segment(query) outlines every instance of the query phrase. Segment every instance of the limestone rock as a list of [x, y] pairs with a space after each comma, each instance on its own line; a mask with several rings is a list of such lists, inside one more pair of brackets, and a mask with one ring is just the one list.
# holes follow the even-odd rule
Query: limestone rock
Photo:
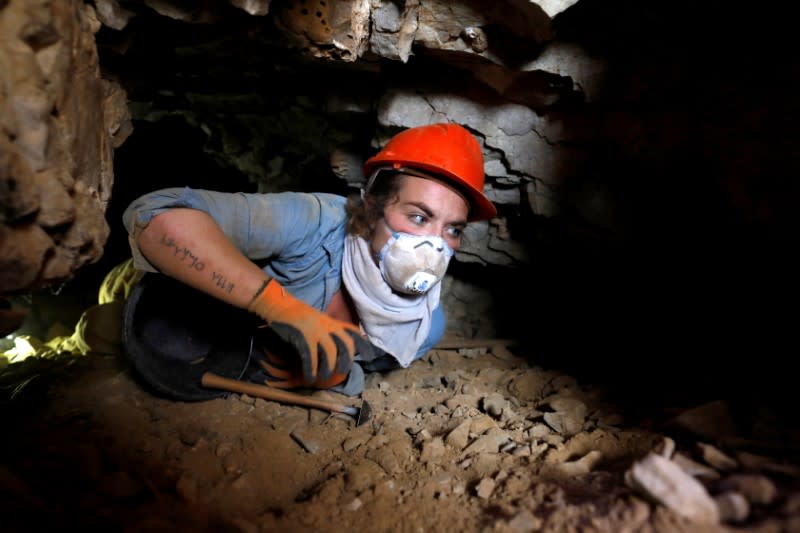
[[651, 452], [642, 459], [634, 463], [632, 467], [626, 472], [626, 482], [633, 488], [640, 491], [652, 499], [660, 503], [676, 513], [694, 522], [715, 524], [719, 522], [719, 511], [717, 505], [702, 484], [685, 472], [675, 463], [657, 454]]
[[4, 87], [4, 98], [0, 100], [0, 199], [3, 205], [0, 221], [2, 257], [0, 261], [0, 293], [17, 292], [68, 281], [81, 266], [100, 259], [109, 233], [105, 215], [113, 181], [113, 149], [122, 143], [131, 130], [124, 91], [115, 83], [101, 79], [95, 34], [99, 27], [98, 16], [111, 16], [119, 6], [111, 0], [99, 2], [101, 15], [90, 5], [77, 0], [41, 3], [34, 9], [24, 0], [4, 1], [0, 16], [0, 34], [8, 37], [0, 42], [0, 85]]

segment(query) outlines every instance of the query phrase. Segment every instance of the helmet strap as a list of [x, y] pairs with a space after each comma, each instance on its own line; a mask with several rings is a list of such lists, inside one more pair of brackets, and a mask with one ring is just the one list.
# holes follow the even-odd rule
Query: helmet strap
[[[382, 166], [374, 170], [368, 178], [364, 187], [360, 191], [360, 195], [363, 202], [370, 191], [379, 173], [383, 171], [393, 171], [397, 173], [413, 176], [436, 181], [448, 184], [447, 180], [435, 174], [423, 171], [418, 169], [401, 166], [396, 167], [392, 166]], [[450, 188], [461, 196], [470, 208], [473, 208], [472, 202], [457, 188], [452, 185], [449, 185]]]
[[376, 168], [367, 179], [366, 184], [361, 190], [361, 196], [363, 200], [365, 195], [369, 193], [379, 173], [383, 171], [392, 171], [396, 173], [438, 181], [445, 181], [441, 176], [414, 168], [402, 166], [381, 166], [383, 167]]
[[378, 174], [382, 171], [391, 169], [393, 167], [379, 167], [374, 170], [370, 175], [366, 181], [365, 185], [360, 191], [361, 199], [364, 200], [366, 195], [369, 194], [370, 191]]

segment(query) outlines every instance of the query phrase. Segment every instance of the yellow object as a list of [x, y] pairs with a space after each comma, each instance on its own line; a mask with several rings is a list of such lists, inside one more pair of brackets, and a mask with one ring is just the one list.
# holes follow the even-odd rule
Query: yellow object
[[19, 362], [29, 357], [47, 358], [64, 353], [70, 353], [74, 355], [85, 355], [91, 352], [110, 354], [121, 353], [123, 312], [126, 300], [134, 286], [144, 273], [135, 269], [131, 258], [113, 267], [104, 278], [98, 292], [98, 304], [87, 309], [83, 312], [71, 335], [68, 331], [60, 332], [57, 327], [51, 327], [49, 340], [45, 342], [27, 335], [18, 336], [14, 340], [14, 347], [5, 351], [0, 354], [5, 360], [0, 359], [0, 368], [5, 363]]
[[126, 300], [134, 285], [141, 279], [143, 272], [135, 269], [132, 257], [113, 267], [104, 278], [99, 289], [98, 299], [98, 303], [103, 304], [118, 300]]
[[90, 352], [111, 354], [120, 353], [122, 341], [122, 321], [125, 302], [121, 300], [110, 302], [93, 306], [86, 310], [81, 316], [72, 335], [68, 337], [56, 337], [45, 344], [57, 352], [69, 352], [76, 355], [85, 355]]

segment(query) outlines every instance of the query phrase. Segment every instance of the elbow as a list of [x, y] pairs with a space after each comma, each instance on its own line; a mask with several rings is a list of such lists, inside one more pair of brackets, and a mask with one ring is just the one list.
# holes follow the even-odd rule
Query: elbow
[[180, 207], [174, 207], [162, 211], [152, 216], [147, 224], [143, 226], [139, 234], [139, 238], [158, 239], [165, 235], [184, 235], [187, 233], [196, 233], [199, 228], [208, 228], [209, 222], [213, 220], [210, 215], [197, 209]]
[[161, 236], [169, 234], [175, 230], [181, 223], [182, 217], [180, 211], [187, 211], [186, 209], [176, 208], [172, 208], [153, 215], [149, 220], [141, 229], [138, 233], [137, 242], [141, 245], [143, 240], [151, 241]]

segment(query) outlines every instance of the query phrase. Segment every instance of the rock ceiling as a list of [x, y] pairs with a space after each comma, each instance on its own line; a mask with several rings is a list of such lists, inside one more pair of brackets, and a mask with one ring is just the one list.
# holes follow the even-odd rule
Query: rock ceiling
[[[237, 102], [246, 107], [248, 98], [259, 99], [254, 86], [248, 87], [245, 76], [233, 81], [237, 94], [221, 86], [214, 69], [225, 70], [212, 63], [226, 46], [251, 40], [249, 52], [258, 58], [277, 49], [300, 50], [300, 61], [309, 57], [323, 70], [333, 63], [359, 64], [355, 70], [379, 71], [382, 60], [407, 63], [415, 47], [447, 53], [456, 65], [471, 56], [481, 59], [476, 76], [498, 94], [541, 105], [554, 98], [554, 92], [573, 90], [560, 76], [530, 69], [506, 68], [505, 61], [533, 60], [551, 34], [550, 17], [570, 4], [542, 6], [526, 2], [497, 3], [488, 11], [477, 3], [390, 3], [356, 1], [312, 2], [261, 2], [245, 1], [192, 3], [161, 0], [126, 2], [99, 0], [92, 2], [4, 2], [0, 8], [0, 31], [9, 38], [0, 49], [4, 88], [0, 119], [3, 125], [0, 150], [3, 165], [2, 278], [0, 292], [12, 293], [63, 282], [100, 257], [110, 229], [104, 217], [114, 181], [114, 152], [133, 130], [129, 106], [149, 109], [132, 119], [147, 119], [147, 113], [183, 113], [222, 137], [251, 127], [241, 115], [235, 116]], [[339, 106], [366, 109], [376, 106], [375, 98], [383, 98], [383, 122], [390, 127], [436, 118], [459, 120], [479, 131], [486, 122], [499, 152], [506, 136], [500, 130], [520, 111], [500, 109], [493, 125], [480, 116], [484, 110], [464, 96], [454, 99], [442, 94], [414, 98], [402, 90], [387, 94], [350, 92], [343, 82], [339, 94], [332, 90], [327, 100], [340, 99]], [[183, 100], [184, 109], [137, 100], [136, 85], [152, 84], [151, 91], [176, 94], [164, 65], [158, 66], [160, 54], [182, 60], [175, 77], [193, 77], [188, 70], [199, 61], [208, 60], [206, 87], [215, 85], [222, 94], [190, 90], [175, 97]], [[221, 146], [219, 156], [257, 181], [270, 182], [274, 161], [253, 160], [253, 143], [245, 147]], [[130, 47], [137, 46], [152, 53], [149, 66], [165, 80], [152, 80], [133, 71], [114, 71], [115, 59], [138, 56]], [[164, 27], [175, 32], [175, 22], [195, 27], [224, 28], [219, 31], [195, 31], [194, 43], [181, 45], [157, 30], [159, 16], [167, 20]], [[278, 71], [291, 63], [288, 54], [281, 65], [269, 60], [273, 84], [297, 83], [298, 77], [284, 76]], [[301, 137], [309, 127], [304, 117], [287, 116]], [[337, 103], [329, 100], [322, 109], [307, 109], [312, 115], [330, 113]], [[520, 84], [544, 90], [544, 97], [518, 90]], [[108, 70], [100, 62], [97, 44], [110, 57]], [[237, 67], [262, 68], [264, 63], [239, 61]], [[332, 152], [335, 138], [313, 148]], [[523, 135], [533, 136], [531, 125], [514, 126]], [[525, 155], [517, 165], [531, 168], [532, 159]], [[272, 141], [268, 131], [246, 132]], [[532, 109], [525, 108], [522, 119], [535, 119]], [[340, 136], [348, 134], [327, 128], [325, 136]], [[302, 94], [288, 93], [300, 106]], [[263, 107], [250, 112], [276, 112]], [[433, 110], [419, 109], [432, 101]], [[220, 105], [232, 106], [219, 114]]]

